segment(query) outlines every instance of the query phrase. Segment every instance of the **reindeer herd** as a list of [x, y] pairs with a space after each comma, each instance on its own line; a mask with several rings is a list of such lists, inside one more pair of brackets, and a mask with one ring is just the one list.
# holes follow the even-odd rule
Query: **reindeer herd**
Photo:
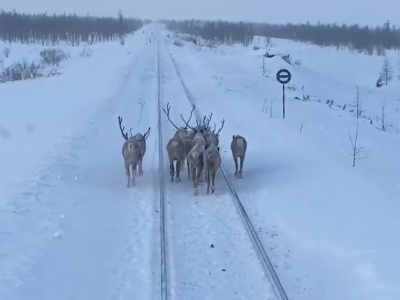
[[[211, 193], [215, 192], [215, 178], [221, 164], [221, 159], [219, 143], [219, 135], [224, 126], [225, 120], [221, 120], [221, 126], [216, 132], [216, 123], [212, 130], [210, 124], [212, 117], [212, 113], [208, 116], [196, 120], [196, 126], [191, 126], [190, 123], [195, 107], [193, 104], [189, 117], [186, 121], [182, 114], [180, 116], [185, 126], [177, 127], [170, 117], [170, 106], [167, 102], [167, 107], [163, 110], [171, 124], [175, 127], [176, 131], [174, 135], [167, 143], [166, 148], [168, 155], [171, 181], [181, 182], [181, 171], [185, 164], [187, 169], [188, 179], [192, 181], [194, 190], [194, 196], [198, 195], [198, 187], [200, 182], [203, 182], [205, 177], [207, 184], [207, 188], [206, 193], [209, 194], [211, 187]], [[120, 131], [125, 141], [122, 147], [122, 153], [124, 161], [127, 179], [127, 188], [131, 185], [135, 185], [135, 172], [139, 176], [143, 175], [142, 163], [146, 150], [146, 141], [150, 133], [151, 128], [144, 134], [138, 133], [132, 136], [132, 128], [130, 131], [130, 138], [125, 131], [122, 125], [122, 118], [118, 117]], [[233, 135], [230, 147], [235, 165], [235, 178], [242, 178], [243, 166], [247, 148], [247, 141], [243, 136], [237, 135]]]

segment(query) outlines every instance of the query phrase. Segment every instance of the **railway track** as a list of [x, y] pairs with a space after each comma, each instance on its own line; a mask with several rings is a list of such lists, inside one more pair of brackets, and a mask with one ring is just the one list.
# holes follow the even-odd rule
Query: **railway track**
[[[261, 291], [257, 299], [270, 299], [289, 300], [250, 219], [222, 163], [221, 168], [222, 176], [229, 190], [229, 199], [223, 200], [218, 204], [212, 204], [205, 208], [185, 206], [185, 201], [171, 199], [171, 190], [177, 194], [187, 193], [186, 199], [188, 203], [193, 197], [189, 191], [190, 184], [186, 184], [184, 177], [185, 172], [181, 172], [182, 182], [167, 184], [167, 179], [165, 175], [165, 163], [166, 153], [165, 146], [167, 142], [165, 138], [162, 117], [163, 98], [162, 91], [162, 75], [163, 69], [162, 65], [161, 48], [162, 41], [158, 41], [158, 121], [159, 147], [160, 203], [161, 263], [161, 299], [165, 300], [173, 298], [182, 299], [182, 293], [187, 292], [188, 288], [180, 288], [179, 284], [186, 284], [178, 281], [187, 274], [187, 281], [191, 281], [190, 275], [196, 276], [196, 272], [190, 272], [192, 268], [204, 264], [204, 268], [209, 269], [207, 264], [218, 258], [215, 254], [210, 260], [208, 251], [203, 252], [204, 257], [198, 257], [195, 264], [188, 263], [188, 260], [193, 259], [196, 253], [188, 254], [184, 252], [187, 248], [179, 250], [176, 240], [183, 237], [174, 238], [174, 230], [178, 228], [181, 232], [183, 226], [190, 227], [181, 233], [193, 236], [195, 230], [202, 231], [202, 226], [210, 226], [207, 222], [214, 222], [216, 218], [209, 215], [215, 214], [215, 210], [222, 209], [227, 210], [227, 201], [232, 204], [240, 222], [247, 234], [248, 242], [247, 249], [243, 244], [239, 245], [227, 236], [229, 229], [220, 229], [217, 235], [228, 240], [228, 247], [239, 256], [251, 255], [251, 251], [256, 252], [257, 262], [261, 269], [264, 276], [259, 275], [258, 287]], [[199, 280], [210, 286], [203, 286], [197, 281], [195, 292], [208, 291], [208, 294], [201, 295], [199, 299], [204, 299], [214, 294], [216, 300], [221, 297], [230, 298], [227, 294], [229, 285], [240, 284], [240, 280], [244, 278], [242, 273], [240, 276], [222, 283], [223, 287], [212, 284], [213, 279]], [[199, 119], [202, 115], [197, 106], [195, 97], [190, 92], [182, 77], [175, 61], [164, 44], [165, 50], [168, 54], [170, 61], [184, 91], [187, 104], [196, 104], [195, 116]], [[204, 246], [208, 238], [203, 229], [203, 233], [190, 240], [196, 246]], [[252, 266], [247, 265], [240, 266], [254, 270], [244, 270], [245, 274], [256, 272], [257, 266]], [[262, 286], [261, 280], [268, 285], [273, 294], [273, 298]], [[186, 207], [188, 211], [174, 214], [174, 210], [180, 210], [179, 205]], [[234, 254], [231, 258], [232, 267], [236, 273], [240, 273], [238, 268], [240, 264], [235, 265], [232, 261]], [[174, 267], [177, 256], [180, 259], [179, 263], [182, 270], [178, 270]], [[198, 219], [201, 224], [196, 227], [192, 223]], [[199, 202], [210, 202], [200, 196]], [[181, 218], [186, 212], [190, 218]], [[196, 299], [193, 294], [186, 299]], [[209, 217], [206, 222], [200, 219]], [[207, 272], [203, 272], [202, 276], [207, 276]], [[190, 224], [175, 224], [180, 223], [190, 222]], [[176, 223], [171, 225], [171, 219]], [[240, 230], [236, 225], [234, 230]], [[212, 288], [218, 291], [212, 293]], [[238, 287], [231, 286], [232, 290]], [[186, 189], [181, 186], [185, 185]], [[175, 252], [179, 252], [179, 256]]]
[[163, 136], [162, 119], [162, 115], [161, 82], [161, 78], [160, 57], [159, 44], [157, 44], [157, 75], [158, 97], [157, 101], [158, 105], [158, 126], [159, 148], [159, 167], [160, 185], [159, 183], [160, 191], [160, 228], [161, 250], [161, 300], [167, 300], [169, 295], [168, 290], [168, 286], [167, 269], [168, 263], [167, 259], [166, 228], [165, 226], [167, 222], [165, 212], [166, 214], [166, 195], [165, 174], [163, 148], [164, 142]]

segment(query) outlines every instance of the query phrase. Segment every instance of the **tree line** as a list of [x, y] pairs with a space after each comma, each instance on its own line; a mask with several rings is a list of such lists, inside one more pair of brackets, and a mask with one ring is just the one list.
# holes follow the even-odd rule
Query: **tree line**
[[254, 25], [251, 23], [220, 21], [216, 22], [195, 20], [186, 20], [182, 21], [168, 20], [162, 20], [168, 30], [181, 32], [201, 37], [206, 40], [211, 40], [217, 43], [241, 43], [246, 46], [252, 42], [254, 35]]
[[246, 45], [252, 40], [254, 36], [261, 36], [277, 38], [284, 38], [304, 42], [308, 42], [322, 46], [334, 46], [339, 47], [344, 46], [356, 50], [361, 53], [375, 54], [382, 55], [385, 49], [400, 49], [400, 29], [390, 25], [390, 21], [386, 21], [382, 26], [370, 27], [361, 27], [357, 24], [351, 25], [324, 24], [320, 22], [313, 25], [308, 22], [304, 24], [287, 24], [281, 25], [262, 23], [252, 23], [217, 21], [183, 20], [185, 21], [166, 20], [165, 22], [167, 29], [199, 36], [207, 40], [213, 40], [219, 42], [241, 42]]
[[125, 35], [140, 29], [143, 25], [143, 20], [136, 18], [125, 18], [120, 10], [116, 17], [77, 16], [76, 14], [58, 14], [48, 15], [47, 13], [39, 14], [29, 14], [17, 13], [16, 11], [8, 12], [0, 9], [0, 39], [10, 44], [16, 42], [28, 44], [33, 43], [40, 43], [44, 45], [56, 45], [62, 40], [74, 46], [82, 42], [88, 42], [92, 44], [99, 41], [104, 41], [119, 40], [123, 43]]

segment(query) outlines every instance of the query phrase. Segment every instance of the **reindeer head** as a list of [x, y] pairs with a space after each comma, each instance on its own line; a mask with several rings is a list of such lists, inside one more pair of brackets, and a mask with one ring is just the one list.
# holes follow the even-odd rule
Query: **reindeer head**
[[150, 134], [151, 127], [149, 127], [147, 131], [147, 132], [143, 133], [145, 134], [137, 133], [137, 134], [133, 136], [132, 133], [132, 128], [130, 128], [130, 134], [131, 134], [130, 138], [134, 138], [138, 141], [143, 141], [147, 140], [147, 139]]
[[[133, 136], [132, 132], [132, 128], [130, 128], [130, 137], [128, 137], [128, 133], [126, 132], [124, 132], [125, 126], [122, 126], [122, 120], [123, 120], [119, 115], [118, 117], [119, 127], [122, 135], [125, 140], [127, 140], [135, 137]], [[147, 140], [147, 139], [150, 134], [151, 127], [149, 127], [147, 131], [142, 135], [141, 133], [139, 137], [138, 135], [134, 135], [138, 138], [135, 139], [139, 141]]]

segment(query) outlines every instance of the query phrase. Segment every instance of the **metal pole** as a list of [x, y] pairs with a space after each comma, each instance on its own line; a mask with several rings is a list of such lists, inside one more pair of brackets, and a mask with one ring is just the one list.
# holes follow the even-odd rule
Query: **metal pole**
[[283, 86], [283, 118], [285, 118], [285, 84], [281, 85]]

